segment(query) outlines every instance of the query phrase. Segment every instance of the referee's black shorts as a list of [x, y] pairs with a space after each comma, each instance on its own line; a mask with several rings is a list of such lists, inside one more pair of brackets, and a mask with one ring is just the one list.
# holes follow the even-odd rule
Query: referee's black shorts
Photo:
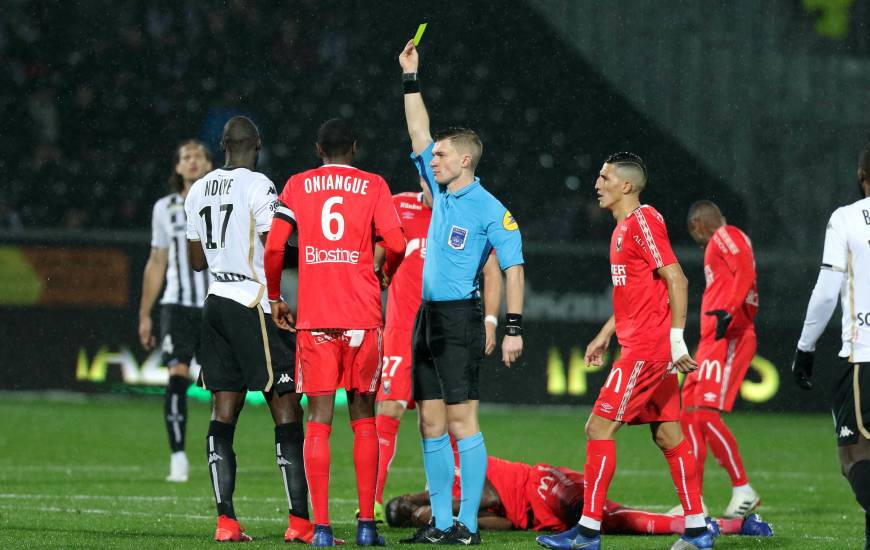
[[170, 304], [161, 305], [160, 319], [160, 338], [163, 364], [171, 368], [179, 364], [185, 364], [189, 366], [194, 356], [198, 356], [200, 345], [202, 329], [202, 308]]
[[204, 388], [213, 391], [269, 391], [273, 389], [281, 393], [295, 391], [294, 371], [295, 353], [295, 334], [279, 330], [269, 313], [265, 313], [261, 305], [250, 308], [230, 299], [210, 294], [205, 301], [203, 313], [201, 354], [197, 359], [202, 366], [198, 383]]
[[485, 334], [482, 309], [479, 300], [460, 300], [456, 301], [423, 301], [416, 317], [413, 336], [413, 364], [412, 368], [413, 386], [413, 399], [417, 401], [437, 399], [443, 399], [447, 405], [479, 399], [479, 371], [484, 356]]
[[850, 363], [844, 360], [842, 368], [834, 386], [832, 408], [835, 421], [835, 429], [838, 446], [845, 446], [857, 443], [860, 437], [870, 440], [870, 363]]

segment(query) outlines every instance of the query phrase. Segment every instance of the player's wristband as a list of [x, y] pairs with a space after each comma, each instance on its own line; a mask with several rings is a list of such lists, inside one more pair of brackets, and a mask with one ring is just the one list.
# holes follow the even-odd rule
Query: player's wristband
[[277, 299], [268, 299], [268, 302], [271, 304], [282, 302], [283, 302], [283, 298], [279, 296]]
[[523, 332], [522, 325], [522, 314], [506, 313], [504, 332], [505, 336], [521, 336]]
[[403, 81], [403, 90], [405, 94], [420, 93], [420, 85], [417, 73], [403, 73], [402, 77]]
[[670, 328], [670, 338], [672, 361], [675, 362], [682, 357], [689, 354], [688, 349], [684, 341], [683, 334], [684, 330], [679, 328]]
[[496, 329], [498, 326], [498, 320], [496, 316], [494, 315], [487, 315], [484, 320], [485, 323], [491, 323]]

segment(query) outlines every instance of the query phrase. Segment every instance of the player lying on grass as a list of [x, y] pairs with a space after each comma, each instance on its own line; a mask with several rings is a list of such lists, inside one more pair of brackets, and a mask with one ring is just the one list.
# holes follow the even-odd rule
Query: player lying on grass
[[[546, 464], [531, 465], [488, 456], [486, 480], [478, 520], [480, 528], [488, 530], [507, 530], [564, 531], [577, 524], [583, 505], [583, 474], [564, 467], [556, 467]], [[684, 533], [685, 523], [683, 515], [669, 515], [628, 508], [615, 502], [607, 501], [604, 508], [603, 530], [608, 533], [669, 535]], [[393, 527], [419, 527], [424, 530], [432, 519], [428, 491], [415, 494], [401, 495], [390, 500], [385, 507], [387, 523]], [[714, 530], [727, 534], [738, 534], [754, 536], [772, 536], [773, 532], [769, 524], [754, 514], [746, 518], [729, 519], [717, 518]], [[546, 536], [551, 546], [568, 548], [576, 533], [576, 528], [564, 533]], [[453, 497], [454, 514], [458, 511], [460, 494], [458, 476], [454, 480]], [[565, 544], [558, 544], [557, 537]]]

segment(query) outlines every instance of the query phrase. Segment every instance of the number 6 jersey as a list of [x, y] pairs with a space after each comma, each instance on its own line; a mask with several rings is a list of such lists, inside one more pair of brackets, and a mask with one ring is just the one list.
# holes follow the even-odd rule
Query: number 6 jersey
[[323, 329], [328, 328], [367, 329], [382, 326], [380, 285], [373, 268], [373, 252], [375, 237], [401, 227], [388, 185], [382, 177], [347, 165], [328, 164], [291, 176], [281, 194], [275, 216], [292, 224], [298, 233], [299, 261], [297, 329]]
[[248, 307], [254, 307], [259, 303], [267, 313], [270, 309], [265, 294], [264, 247], [260, 235], [270, 230], [277, 197], [274, 184], [263, 174], [243, 168], [228, 169], [220, 168], [205, 175], [192, 186], [185, 201], [185, 209], [187, 217], [187, 238], [191, 241], [199, 241], [204, 251], [212, 277], [208, 293], [231, 299]]

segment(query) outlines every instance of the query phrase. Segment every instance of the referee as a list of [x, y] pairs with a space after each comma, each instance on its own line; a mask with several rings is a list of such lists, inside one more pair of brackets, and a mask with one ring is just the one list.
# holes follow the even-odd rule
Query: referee
[[870, 276], [870, 164], [870, 145], [861, 156], [858, 169], [859, 189], [862, 199], [834, 211], [827, 226], [821, 270], [812, 294], [792, 367], [795, 382], [804, 390], [812, 389], [811, 378], [815, 346], [836, 308], [838, 294], [842, 304], [842, 346], [839, 356], [841, 361], [832, 395], [832, 405], [841, 471], [850, 484], [857, 500], [865, 512], [865, 549], [870, 550]]
[[[506, 274], [507, 311], [502, 348], [502, 360], [508, 367], [518, 359], [523, 349], [521, 318], [524, 280], [522, 242], [517, 223], [501, 203], [482, 186], [474, 172], [482, 154], [482, 143], [474, 131], [463, 128], [451, 128], [432, 137], [417, 75], [418, 57], [413, 41], [409, 41], [398, 58], [403, 71], [405, 114], [413, 151], [411, 157], [433, 195], [433, 211], [427, 239], [427, 250], [423, 273], [422, 303], [415, 322], [413, 338], [413, 397], [419, 408], [420, 429], [423, 440], [423, 459], [429, 488], [434, 525], [423, 528], [405, 542], [455, 544], [480, 544], [477, 517], [486, 474], [487, 455], [477, 416], [479, 400], [479, 371], [484, 352], [484, 321], [480, 303], [479, 278], [482, 267], [494, 246], [502, 269]], [[456, 439], [460, 458], [461, 503], [457, 523], [453, 521], [451, 489], [454, 475], [454, 460], [448, 432]]]

